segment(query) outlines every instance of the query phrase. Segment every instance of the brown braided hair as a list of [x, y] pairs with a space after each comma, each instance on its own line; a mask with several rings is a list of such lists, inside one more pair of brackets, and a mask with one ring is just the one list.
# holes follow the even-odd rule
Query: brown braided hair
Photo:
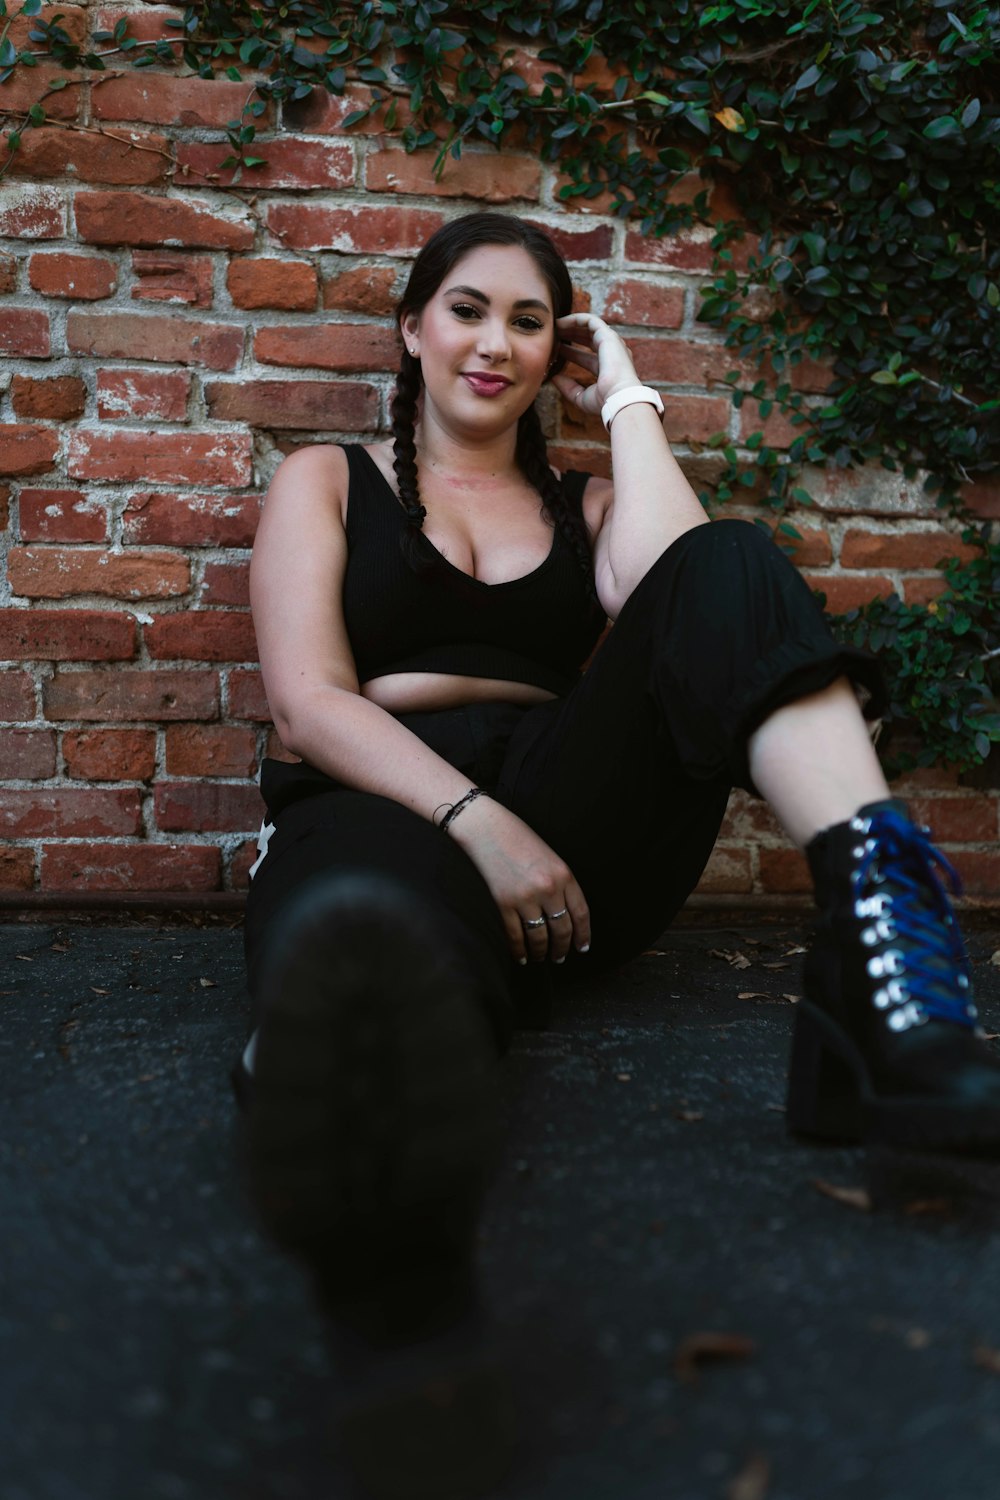
[[[548, 234], [516, 216], [490, 212], [474, 212], [446, 224], [433, 235], [417, 256], [396, 311], [397, 328], [408, 313], [419, 313], [425, 307], [455, 263], [470, 250], [483, 245], [515, 245], [531, 254], [550, 290], [556, 319], [572, 309], [572, 285], [566, 264]], [[420, 501], [415, 433], [417, 405], [423, 382], [419, 359], [410, 354], [405, 345], [391, 403], [394, 467], [399, 497], [410, 523], [404, 535], [405, 550], [413, 567], [427, 566], [435, 555], [423, 538], [422, 525], [426, 512]], [[569, 544], [585, 576], [589, 595], [597, 600], [588, 532], [581, 510], [572, 509], [548, 462], [546, 440], [534, 405], [519, 417], [514, 457], [523, 475], [542, 497], [543, 511]], [[555, 373], [563, 362], [555, 358], [548, 373]]]

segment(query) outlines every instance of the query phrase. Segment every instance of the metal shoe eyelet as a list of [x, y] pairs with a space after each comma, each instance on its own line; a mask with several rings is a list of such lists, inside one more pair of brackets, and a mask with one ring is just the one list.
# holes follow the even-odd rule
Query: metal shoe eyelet
[[891, 1001], [890, 996], [887, 989], [881, 989], [874, 992], [872, 999], [875, 1006], [880, 1009], [885, 1009], [889, 1008]]
[[877, 932], [874, 928], [869, 927], [862, 930], [861, 935], [861, 941], [867, 946], [875, 946], [879, 940]]
[[970, 982], [967, 976], [963, 974], [959, 974], [957, 982], [960, 987], [968, 990]]
[[907, 986], [903, 981], [894, 978], [889, 981], [886, 987], [889, 997], [894, 1003], [899, 1004], [909, 1000], [909, 992]]
[[888, 1024], [891, 1029], [897, 1032], [902, 1032], [908, 1028], [908, 1023], [905, 1011], [901, 1009], [892, 1012], [888, 1018]]
[[875, 931], [880, 938], [885, 941], [892, 941], [898, 934], [898, 929], [894, 921], [890, 918], [880, 918], [875, 925]]
[[850, 820], [850, 827], [853, 831], [867, 833], [871, 827], [871, 820], [867, 818], [863, 818], [856, 816]]
[[856, 859], [861, 859], [867, 851], [863, 845], [857, 845], [852, 850], [852, 856]]

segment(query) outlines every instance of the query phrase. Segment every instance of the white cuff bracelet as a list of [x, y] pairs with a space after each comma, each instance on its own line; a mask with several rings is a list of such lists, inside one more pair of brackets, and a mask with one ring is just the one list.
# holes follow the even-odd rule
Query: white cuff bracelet
[[648, 403], [654, 406], [658, 414], [662, 416], [664, 410], [663, 403], [659, 395], [654, 389], [643, 386], [634, 386], [623, 389], [611, 396], [601, 409], [601, 418], [606, 429], [610, 429], [611, 423], [616, 415], [627, 406], [638, 403]]

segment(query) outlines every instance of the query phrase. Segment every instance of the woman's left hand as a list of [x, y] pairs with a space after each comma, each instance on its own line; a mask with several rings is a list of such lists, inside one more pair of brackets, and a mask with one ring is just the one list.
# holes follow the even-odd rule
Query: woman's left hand
[[553, 376], [553, 383], [565, 397], [585, 413], [596, 415], [608, 399], [619, 390], [640, 384], [630, 352], [621, 337], [595, 314], [582, 312], [569, 314], [557, 320], [556, 326], [561, 338], [557, 352], [569, 362], [589, 371], [596, 377], [594, 383], [585, 386], [575, 379], [563, 373]]

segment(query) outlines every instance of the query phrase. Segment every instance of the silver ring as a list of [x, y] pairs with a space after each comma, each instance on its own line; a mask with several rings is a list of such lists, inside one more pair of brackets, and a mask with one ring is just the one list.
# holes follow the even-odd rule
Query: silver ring
[[546, 925], [547, 919], [544, 915], [534, 919], [522, 919], [522, 925], [526, 928], [536, 929]]
[[562, 918], [568, 916], [568, 909], [564, 908], [554, 913], [546, 914], [546, 921], [554, 921]]

